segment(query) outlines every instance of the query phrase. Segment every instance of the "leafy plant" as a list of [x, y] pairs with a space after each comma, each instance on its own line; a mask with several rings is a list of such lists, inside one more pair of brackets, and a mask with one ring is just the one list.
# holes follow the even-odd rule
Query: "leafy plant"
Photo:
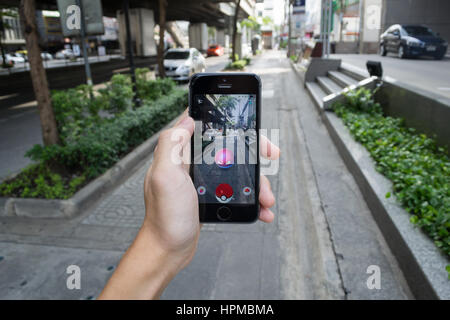
[[147, 68], [140, 68], [136, 70], [136, 81], [138, 94], [141, 99], [146, 100], [155, 100], [169, 93], [175, 88], [176, 84], [172, 79], [168, 78], [159, 78], [155, 80], [149, 81], [146, 79], [147, 75], [150, 70]]
[[62, 91], [52, 91], [52, 104], [58, 128], [61, 137], [63, 141], [68, 137], [77, 138], [82, 131], [84, 129], [100, 121], [99, 111], [102, 107], [102, 103], [98, 100], [91, 101], [90, 96], [92, 93], [92, 87], [85, 85], [81, 85], [75, 88]]
[[[15, 178], [0, 184], [0, 195], [5, 196], [26, 197], [56, 199], [66, 199], [75, 193], [81, 186], [105, 172], [131, 150], [143, 142], [158, 131], [166, 124], [182, 112], [187, 104], [187, 91], [177, 89], [157, 100], [151, 101], [147, 100], [140, 108], [127, 110], [107, 121], [101, 121], [94, 125], [86, 127], [76, 139], [66, 139], [64, 144], [47, 146], [37, 145], [27, 152], [27, 156], [38, 163], [25, 169]], [[62, 175], [54, 172], [50, 169], [55, 163], [65, 169], [66, 173]]]
[[[372, 91], [365, 89], [359, 89], [348, 94], [344, 102], [335, 104], [334, 111], [341, 118], [355, 139], [366, 147], [376, 163], [376, 169], [392, 181], [393, 185], [393, 193], [404, 208], [411, 213], [411, 222], [423, 229], [440, 249], [450, 257], [450, 162], [447, 151], [443, 148], [437, 147], [435, 141], [419, 133], [415, 129], [406, 127], [403, 120], [383, 115], [380, 105], [374, 101]], [[390, 192], [385, 197], [391, 197]]]
[[26, 168], [14, 179], [0, 184], [0, 195], [5, 195], [26, 198], [30, 197], [34, 198], [61, 199], [68, 199], [78, 189], [85, 184], [86, 178], [82, 175], [69, 178], [65, 178], [59, 174], [52, 172], [45, 164], [33, 164]]
[[230, 63], [226, 65], [225, 70], [243, 70], [247, 64], [247, 61], [245, 60], [238, 60], [234, 62], [230, 62]]
[[105, 89], [99, 89], [101, 96], [104, 100], [103, 105], [105, 110], [109, 111], [110, 113], [115, 114], [121, 113], [131, 108], [134, 95], [130, 76], [121, 74], [117, 74], [112, 77], [110, 82]]

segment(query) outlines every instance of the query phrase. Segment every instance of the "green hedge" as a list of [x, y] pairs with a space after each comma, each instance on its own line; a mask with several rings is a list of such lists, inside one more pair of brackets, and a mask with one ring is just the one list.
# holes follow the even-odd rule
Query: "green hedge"
[[242, 70], [248, 65], [251, 63], [251, 58], [249, 57], [244, 57], [243, 59], [237, 60], [233, 62], [230, 62], [226, 65], [225, 70]]
[[[5, 182], [0, 185], [0, 195], [10, 196], [46, 198], [68, 198], [84, 184], [102, 174], [130, 151], [150, 137], [182, 112], [187, 107], [187, 91], [175, 89], [168, 95], [154, 101], [148, 101], [141, 107], [137, 109], [129, 109], [109, 121], [101, 122], [94, 126], [87, 127], [76, 139], [67, 139], [65, 145], [54, 145], [45, 147], [37, 145], [27, 152], [27, 156], [39, 163], [26, 169], [14, 180]], [[57, 174], [48, 168], [62, 166], [66, 172], [62, 174]], [[58, 189], [51, 192], [42, 188], [43, 183]]]
[[[87, 128], [98, 125], [102, 122], [106, 122], [110, 119], [117, 116], [133, 107], [133, 88], [130, 75], [116, 74], [111, 79], [106, 85], [106, 87], [95, 92], [91, 86], [81, 85], [75, 88], [64, 90], [56, 90], [52, 92], [52, 104], [60, 135], [63, 144], [68, 140], [76, 140]], [[149, 71], [147, 68], [141, 68], [136, 70], [136, 84], [138, 96], [142, 100], [144, 104], [154, 101], [170, 93], [176, 86], [175, 82], [171, 79], [165, 79], [147, 80], [146, 76]]]
[[[406, 127], [403, 120], [383, 115], [380, 105], [374, 102], [372, 92], [366, 89], [361, 89], [356, 92], [350, 92], [345, 101], [334, 106], [335, 111], [349, 129], [355, 140], [364, 145], [376, 162], [377, 170], [393, 182], [393, 191], [397, 199], [407, 211], [411, 213], [411, 222], [421, 227], [447, 256], [450, 256], [450, 162], [447, 150], [436, 146], [436, 142], [423, 134], [417, 133], [415, 129]], [[391, 194], [387, 193], [385, 197], [389, 198]]]

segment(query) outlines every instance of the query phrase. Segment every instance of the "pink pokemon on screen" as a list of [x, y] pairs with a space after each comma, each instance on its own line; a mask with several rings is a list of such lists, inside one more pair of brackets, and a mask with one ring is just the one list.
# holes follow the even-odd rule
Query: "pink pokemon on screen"
[[234, 163], [234, 153], [230, 150], [226, 148], [223, 148], [216, 153], [215, 158], [215, 163], [221, 168], [227, 168], [231, 167]]

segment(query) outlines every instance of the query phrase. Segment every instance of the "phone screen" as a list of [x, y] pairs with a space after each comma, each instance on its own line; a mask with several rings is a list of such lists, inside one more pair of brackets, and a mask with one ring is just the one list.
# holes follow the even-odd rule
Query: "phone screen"
[[234, 204], [238, 205], [255, 204], [256, 200], [255, 191], [255, 176], [257, 168], [257, 107], [255, 94], [194, 94], [193, 99], [193, 117], [196, 122], [196, 129], [194, 134], [193, 181], [198, 194], [199, 203], [210, 204]]

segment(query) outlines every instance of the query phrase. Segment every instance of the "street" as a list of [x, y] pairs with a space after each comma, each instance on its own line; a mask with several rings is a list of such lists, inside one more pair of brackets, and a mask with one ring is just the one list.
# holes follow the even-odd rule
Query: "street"
[[340, 59], [345, 63], [348, 63], [367, 71], [366, 64], [367, 60], [379, 61], [382, 63], [383, 71], [383, 76], [387, 76], [416, 87], [424, 89], [450, 99], [450, 80], [449, 76], [450, 64], [450, 59], [447, 55], [443, 60], [434, 60], [430, 58], [404, 59], [400, 59], [393, 54], [389, 53], [386, 57], [376, 54], [332, 54], [329, 58]]
[[[271, 129], [279, 129], [279, 145], [282, 152], [277, 173], [268, 176], [277, 202], [273, 210], [276, 216], [272, 224], [256, 223], [248, 225], [210, 224], [203, 225], [197, 252], [191, 264], [178, 274], [162, 295], [162, 299], [408, 299], [412, 296], [399, 268], [368, 208], [356, 183], [339, 155], [308, 94], [292, 69], [284, 51], [273, 50], [254, 57], [247, 71], [256, 73], [262, 78], [262, 126], [271, 138]], [[100, 200], [97, 206], [72, 219], [47, 219], [1, 218], [0, 223], [0, 299], [92, 299], [97, 297], [138, 230], [144, 216], [144, 205], [142, 193], [144, 175], [151, 161], [150, 156], [123, 184]], [[370, 290], [367, 285], [367, 270], [370, 265], [378, 265], [382, 271], [383, 280], [381, 290]], [[81, 269], [81, 290], [68, 290], [66, 284], [68, 265], [78, 265]], [[208, 70], [218, 71], [225, 65], [227, 57], [207, 59]], [[2, 140], [2, 157], [7, 157], [12, 147]], [[19, 124], [11, 125], [9, 133]], [[1, 136], [7, 136], [8, 131], [3, 131]]]

